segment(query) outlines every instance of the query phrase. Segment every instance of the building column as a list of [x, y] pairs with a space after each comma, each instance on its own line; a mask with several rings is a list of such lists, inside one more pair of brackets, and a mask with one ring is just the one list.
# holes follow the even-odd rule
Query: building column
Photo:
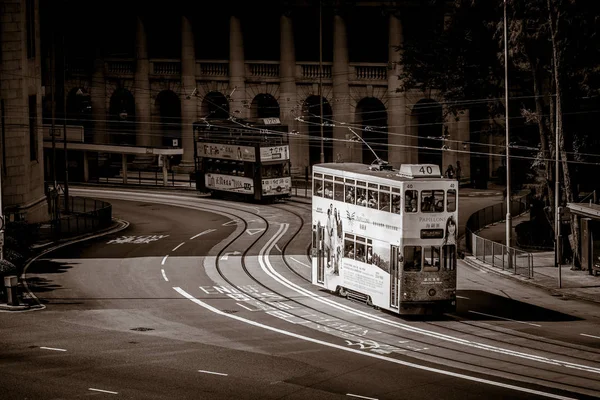
[[[448, 109], [447, 105], [443, 105], [444, 124], [442, 129], [442, 134], [447, 134], [447, 140], [441, 143], [440, 147], [446, 146], [446, 150], [442, 150], [442, 162], [441, 171], [443, 175], [450, 164], [456, 169], [456, 162], [458, 159], [458, 151], [461, 147], [458, 142], [458, 116], [455, 117]], [[461, 167], [463, 167], [462, 162], [461, 160]]]
[[[136, 120], [136, 146], [150, 147], [153, 146], [153, 131], [150, 119], [151, 98], [149, 76], [149, 63], [147, 45], [147, 38], [144, 23], [141, 17], [137, 15], [136, 40], [136, 68], [134, 78], [134, 88]], [[138, 155], [133, 163], [141, 166], [150, 164], [154, 160], [154, 156]]]
[[[297, 106], [297, 97], [295, 77], [296, 60], [295, 59], [295, 50], [292, 19], [289, 12], [280, 17], [280, 102], [280, 118], [283, 124], [287, 125], [289, 132], [298, 130], [296, 116], [300, 115], [300, 110]], [[289, 135], [290, 158], [293, 163], [291, 166], [293, 174], [303, 174], [305, 167], [309, 164], [301, 161], [308, 158], [302, 156], [301, 150], [308, 147], [305, 139], [298, 135]]]
[[347, 133], [350, 133], [346, 127], [340, 125], [340, 122], [345, 122], [349, 120], [350, 109], [349, 102], [349, 87], [348, 80], [349, 62], [346, 23], [342, 15], [337, 12], [334, 15], [332, 80], [333, 86], [333, 99], [330, 99], [333, 114], [332, 118], [335, 125], [333, 132], [333, 161], [341, 160], [344, 161], [360, 161], [358, 160], [351, 160], [352, 152], [345, 142]]
[[399, 14], [394, 10], [389, 12], [389, 60], [388, 83], [388, 142], [389, 146], [388, 153], [388, 160], [393, 166], [398, 167], [403, 163], [416, 163], [418, 159], [418, 152], [415, 148], [405, 147], [417, 144], [417, 138], [412, 139], [406, 135], [410, 132], [406, 128], [406, 93], [398, 91], [401, 85], [401, 81], [396, 77], [401, 73], [402, 69], [400, 62], [401, 54], [397, 49], [403, 42], [403, 36], [402, 25]]
[[196, 87], [196, 81], [195, 70], [196, 66], [194, 36], [192, 25], [188, 17], [182, 16], [181, 22], [182, 36], [181, 75], [182, 82], [181, 111], [182, 115], [181, 126], [182, 143], [183, 153], [182, 159], [179, 168], [194, 169], [194, 141], [192, 125], [197, 119], [197, 99], [194, 97], [189, 98]]
[[230, 35], [229, 88], [231, 94], [230, 107], [230, 113], [234, 116], [240, 118], [247, 118], [249, 114], [249, 109], [244, 107], [243, 103], [246, 99], [245, 80], [245, 62], [243, 42], [243, 36], [240, 18], [233, 14], [230, 18]]
[[101, 53], [101, 49], [97, 48], [93, 66], [90, 99], [91, 103], [94, 128], [93, 141], [96, 144], [109, 144], [110, 140], [107, 129], [106, 120], [107, 120], [106, 99], [106, 89], [104, 65], [104, 60]]

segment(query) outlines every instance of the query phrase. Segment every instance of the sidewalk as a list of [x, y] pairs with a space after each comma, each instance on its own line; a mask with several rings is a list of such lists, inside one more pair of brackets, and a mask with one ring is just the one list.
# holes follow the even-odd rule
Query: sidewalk
[[[510, 279], [514, 279], [526, 284], [532, 285], [546, 290], [556, 296], [600, 303], [600, 277], [596, 277], [585, 271], [572, 271], [570, 265], [562, 265], [560, 269], [561, 273], [561, 284], [559, 289], [558, 270], [555, 266], [554, 251], [530, 251], [533, 255], [533, 278], [517, 275], [510, 271], [504, 271], [499, 268], [493, 267], [478, 260], [473, 256], [467, 256], [464, 260], [469, 265], [478, 269], [502, 275]], [[499, 222], [483, 229], [476, 234], [481, 237], [499, 243], [506, 244], [506, 222]], [[514, 228], [521, 222], [529, 220], [529, 213], [522, 215], [512, 219], [512, 238], [516, 237]]]

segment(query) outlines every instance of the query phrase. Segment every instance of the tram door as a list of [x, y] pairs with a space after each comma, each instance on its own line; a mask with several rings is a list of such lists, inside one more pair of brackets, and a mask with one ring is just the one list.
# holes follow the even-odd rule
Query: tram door
[[319, 222], [317, 225], [313, 225], [313, 257], [316, 257], [317, 263], [317, 283], [324, 283], [325, 260], [324, 247], [324, 227]]
[[399, 290], [398, 280], [399, 261], [399, 250], [398, 246], [391, 245], [390, 271], [390, 306], [393, 308], [398, 308]]

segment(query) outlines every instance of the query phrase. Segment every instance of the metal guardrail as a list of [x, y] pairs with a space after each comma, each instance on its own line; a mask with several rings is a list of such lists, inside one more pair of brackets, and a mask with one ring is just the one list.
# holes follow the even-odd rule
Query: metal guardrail
[[66, 213], [64, 207], [64, 196], [60, 195], [58, 201], [60, 209], [59, 217], [51, 222], [51, 234], [55, 236], [63, 237], [83, 234], [107, 227], [112, 223], [112, 205], [104, 201], [80, 197], [69, 197], [69, 213]]
[[[478, 260], [499, 269], [506, 270], [510, 270], [514, 273], [532, 278], [534, 273], [533, 266], [533, 254], [528, 252], [486, 239], [475, 234], [487, 226], [500, 222], [504, 222], [506, 217], [507, 201], [486, 207], [472, 214], [467, 221], [465, 232], [465, 240], [468, 251], [472, 253]], [[531, 198], [529, 194], [510, 200], [510, 212], [512, 216], [518, 216], [529, 210]]]

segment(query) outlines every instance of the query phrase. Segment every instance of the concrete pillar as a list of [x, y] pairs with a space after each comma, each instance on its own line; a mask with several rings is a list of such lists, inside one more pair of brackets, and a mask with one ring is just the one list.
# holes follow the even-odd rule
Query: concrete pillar
[[332, 118], [335, 124], [333, 132], [333, 161], [339, 160], [346, 161], [361, 161], [359, 160], [352, 160], [352, 152], [345, 142], [348, 129], [340, 124], [340, 122], [348, 122], [350, 111], [349, 100], [349, 87], [348, 80], [349, 62], [346, 24], [343, 16], [337, 13], [334, 15], [333, 48], [333, 60], [332, 71], [333, 93], [333, 99], [330, 99], [333, 114]]
[[249, 109], [243, 106], [243, 101], [246, 100], [245, 79], [245, 62], [243, 40], [243, 36], [240, 18], [233, 14], [230, 18], [230, 41], [229, 82], [230, 80], [229, 88], [231, 96], [230, 105], [230, 112], [233, 116], [241, 118], [247, 118], [249, 114]]
[[181, 22], [182, 36], [181, 75], [183, 92], [181, 98], [182, 125], [181, 128], [183, 155], [179, 167], [192, 170], [194, 167], [194, 152], [193, 148], [194, 144], [192, 125], [197, 119], [197, 97], [192, 97], [188, 100], [186, 96], [190, 95], [196, 87], [196, 78], [195, 74], [196, 62], [195, 54], [194, 35], [191, 23], [188, 17], [182, 16]]
[[[295, 75], [296, 62], [292, 19], [288, 12], [280, 17], [280, 102], [280, 118], [283, 124], [287, 125], [290, 132], [298, 129], [295, 117], [300, 115], [300, 110], [296, 103], [297, 98]], [[302, 162], [303, 158], [301, 154], [302, 150], [306, 147], [306, 140], [298, 135], [291, 135], [289, 136], [291, 166], [293, 175], [303, 173], [306, 163]]]
[[406, 135], [410, 133], [406, 128], [407, 115], [406, 102], [406, 93], [398, 91], [402, 82], [396, 77], [402, 72], [402, 67], [400, 64], [400, 53], [396, 48], [403, 43], [403, 36], [402, 25], [399, 14], [395, 11], [389, 13], [389, 61], [388, 82], [388, 141], [389, 145], [388, 160], [393, 166], [398, 167], [403, 163], [416, 163], [418, 159], [418, 153], [416, 149], [402, 146], [411, 146], [416, 140], [412, 140]]
[[[136, 24], [136, 66], [134, 79], [136, 120], [136, 145], [149, 147], [153, 146], [154, 142], [152, 132], [155, 130], [151, 128], [150, 120], [150, 100], [151, 98], [149, 76], [149, 64], [147, 44], [147, 38], [144, 23], [141, 17], [138, 16]], [[135, 158], [137, 162], [148, 162], [154, 158], [145, 155], [141, 155]], [[159, 137], [156, 141], [160, 141]]]
[[100, 49], [97, 48], [93, 66], [90, 98], [92, 110], [92, 115], [94, 127], [93, 142], [97, 144], [109, 144], [110, 140], [107, 129], [106, 91], [104, 61]]

